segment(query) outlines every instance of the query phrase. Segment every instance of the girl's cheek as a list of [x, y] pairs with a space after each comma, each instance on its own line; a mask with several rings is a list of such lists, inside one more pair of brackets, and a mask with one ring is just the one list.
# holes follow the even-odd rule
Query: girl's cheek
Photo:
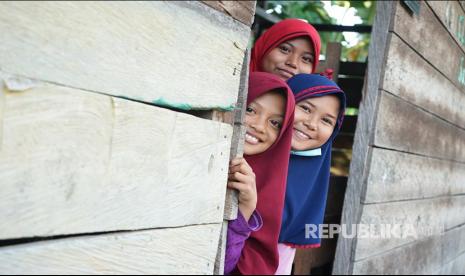
[[250, 114], [249, 116], [246, 112], [245, 116], [244, 123], [246, 127], [250, 126], [250, 124], [252, 120], [252, 118]]
[[278, 133], [274, 132], [271, 136], [270, 134], [271, 139], [270, 140], [271, 145], [275, 143], [279, 135], [279, 131]]

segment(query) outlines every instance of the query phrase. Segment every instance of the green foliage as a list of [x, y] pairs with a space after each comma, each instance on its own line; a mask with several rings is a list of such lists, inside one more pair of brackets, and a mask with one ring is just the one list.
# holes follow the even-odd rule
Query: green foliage
[[[304, 19], [313, 24], [337, 24], [337, 20], [331, 17], [324, 8], [324, 4], [320, 1], [267, 1], [265, 9], [268, 10], [273, 9], [273, 14], [283, 19], [288, 18], [299, 18]], [[342, 60], [351, 61], [357, 61], [364, 62], [368, 55], [368, 47], [370, 38], [370, 34], [359, 34], [360, 42], [356, 45], [351, 47], [347, 47], [345, 38], [342, 33], [334, 32], [320, 32], [322, 43], [322, 54], [326, 53], [326, 46], [328, 42], [341, 42], [343, 46], [342, 55]], [[356, 9], [356, 15], [360, 16], [364, 25], [372, 25], [376, 11], [376, 3], [373, 1], [331, 1], [331, 4], [343, 7], [347, 9], [352, 8]]]

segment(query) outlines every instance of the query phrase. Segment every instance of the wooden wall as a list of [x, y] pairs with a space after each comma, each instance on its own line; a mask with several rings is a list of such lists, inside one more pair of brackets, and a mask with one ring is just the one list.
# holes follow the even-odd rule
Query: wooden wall
[[367, 86], [360, 110], [349, 182], [346, 196], [342, 224], [398, 224], [418, 230], [417, 234], [404, 238], [369, 238], [339, 239], [334, 270], [334, 274], [461, 274], [465, 273], [465, 101], [465, 10], [461, 3], [454, 1], [420, 1], [420, 14], [412, 14], [402, 1], [392, 2], [380, 1], [378, 5], [378, 12], [373, 31], [368, 65]]
[[[0, 132], [0, 267], [1, 273], [106, 274], [213, 274], [222, 229], [228, 166], [231, 148], [237, 149], [238, 140], [233, 132], [234, 121], [224, 122], [218, 111], [241, 112], [239, 92], [248, 88], [242, 84], [247, 78], [247, 65], [244, 61], [256, 1], [249, 1], [229, 14], [200, 2], [28, 2], [2, 2], [0, 20]], [[190, 114], [199, 114], [196, 110], [202, 110], [202, 118]]]

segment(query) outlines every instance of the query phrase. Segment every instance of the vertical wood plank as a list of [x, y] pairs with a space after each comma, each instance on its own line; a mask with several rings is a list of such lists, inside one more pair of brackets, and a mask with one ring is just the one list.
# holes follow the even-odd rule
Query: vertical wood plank
[[[247, 102], [249, 71], [250, 52], [248, 49], [244, 56], [242, 66], [239, 90], [238, 95], [238, 101], [233, 113], [223, 115], [212, 115], [216, 117], [223, 119], [227, 118], [233, 125], [233, 134], [230, 153], [230, 159], [238, 157], [242, 157], [246, 129], [243, 124], [245, 115], [245, 111]], [[227, 189], [226, 193], [224, 211], [224, 220], [222, 233], [218, 247], [217, 257], [215, 265], [215, 274], [224, 274], [224, 266], [227, 235], [228, 221], [234, 220], [237, 218], [238, 206], [238, 194], [236, 190]]]
[[332, 69], [333, 71], [333, 81], [337, 83], [340, 65], [340, 58], [342, 50], [342, 47], [340, 43], [336, 42], [329, 42], [327, 46], [326, 55], [326, 60], [319, 65], [317, 69], [317, 72], [321, 72], [321, 73], [325, 72], [326, 69]]
[[[379, 89], [384, 73], [384, 66], [390, 38], [388, 30], [392, 28], [393, 18], [395, 11], [394, 7], [396, 3], [388, 1], [382, 1], [377, 3], [377, 11], [369, 51], [369, 59], [367, 79], [366, 93], [361, 104], [353, 151], [353, 159], [351, 163], [350, 176], [345, 197], [343, 214], [341, 223], [349, 226], [360, 222], [363, 209], [361, 201], [366, 191], [367, 179], [370, 168], [372, 149], [370, 146], [373, 142], [375, 125], [380, 93]], [[333, 270], [333, 274], [338, 275], [342, 274], [344, 275], [353, 273], [355, 251], [357, 244], [357, 239], [344, 238], [340, 236], [338, 242]]]
[[[250, 52], [248, 49], [245, 54], [244, 59], [242, 65], [241, 76], [241, 80], [239, 89], [238, 100], [236, 107], [234, 111], [234, 123], [233, 130], [232, 147], [230, 153], [230, 159], [243, 156], [243, 149], [246, 129], [243, 124], [245, 117], [245, 110], [247, 102], [248, 88], [248, 81], [249, 75], [248, 73], [250, 57]], [[224, 217], [227, 220], [233, 220], [237, 218], [238, 202], [238, 198], [237, 191], [228, 189], [226, 196], [225, 210]]]

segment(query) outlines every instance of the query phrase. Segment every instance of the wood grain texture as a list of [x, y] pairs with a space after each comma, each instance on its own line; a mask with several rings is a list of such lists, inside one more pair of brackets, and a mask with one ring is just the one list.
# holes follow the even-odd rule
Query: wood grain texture
[[355, 262], [354, 274], [359, 275], [371, 274], [378, 275], [387, 274], [391, 275], [414, 274], [431, 274], [439, 270], [455, 259], [459, 256], [464, 253], [465, 243], [465, 227], [463, 226], [447, 232], [443, 235], [433, 236], [384, 253], [359, 262]]
[[379, 2], [378, 11], [371, 41], [366, 95], [362, 102], [355, 139], [354, 152], [342, 222], [350, 227], [354, 224], [374, 225], [395, 224], [418, 227], [432, 232], [419, 232], [420, 237], [377, 239], [373, 238], [339, 239], [333, 274], [429, 274], [449, 268], [452, 272], [457, 266], [453, 264], [465, 250], [465, 233], [463, 212], [465, 207], [463, 188], [465, 152], [465, 136], [463, 106], [464, 98], [463, 87], [457, 77], [460, 70], [460, 59], [464, 52], [427, 5], [421, 1], [421, 15], [410, 15], [401, 2], [389, 3]]
[[415, 16], [410, 15], [406, 9], [398, 2], [393, 31], [397, 34], [422, 56], [426, 60], [441, 72], [460, 89], [465, 89], [458, 79], [461, 64], [461, 59], [464, 55], [464, 51], [456, 43], [446, 29], [436, 17], [429, 7], [424, 1], [420, 1], [420, 15]]
[[0, 248], [0, 271], [5, 274], [66, 274], [166, 274], [186, 275], [193, 274], [212, 275], [216, 249], [221, 224], [212, 224], [170, 229], [162, 229], [69, 238], [5, 247]]
[[405, 152], [414, 153], [430, 157], [435, 157], [447, 160], [465, 163], [465, 130], [461, 129], [426, 112], [388, 93], [383, 93], [381, 101], [376, 129], [375, 140], [375, 145], [384, 148], [394, 149]]
[[[232, 146], [230, 153], [230, 159], [241, 157], [243, 156], [246, 128], [244, 124], [245, 118], [245, 111], [247, 104], [249, 73], [250, 51], [247, 51], [242, 64], [243, 64], [241, 71], [241, 79], [239, 88], [238, 99], [234, 112]], [[231, 189], [227, 189], [225, 204], [224, 219], [227, 220], [234, 220], [237, 218], [238, 208], [238, 192]]]
[[454, 260], [446, 264], [440, 269], [432, 274], [435, 275], [463, 275], [465, 270], [465, 252], [458, 257]]
[[356, 254], [356, 260], [361, 260], [390, 250], [396, 248], [402, 247], [417, 240], [421, 240], [431, 236], [441, 234], [445, 231], [449, 230], [461, 225], [465, 224], [465, 195], [448, 197], [421, 200], [376, 204], [372, 204], [364, 206], [364, 212], [360, 223], [366, 225], [376, 225], [377, 229], [375, 233], [381, 236], [381, 228], [385, 225], [391, 225], [392, 229], [396, 224], [404, 230], [404, 236], [400, 238], [393, 236], [385, 235], [385, 237], [373, 238], [359, 238]]
[[[243, 156], [246, 128], [244, 124], [245, 118], [245, 111], [247, 103], [248, 89], [249, 73], [250, 51], [247, 50], [242, 64], [241, 75], [241, 79], [238, 94], [238, 101], [233, 113], [227, 115], [233, 115], [220, 118], [225, 119], [233, 125], [233, 135], [231, 143], [230, 160], [234, 158]], [[224, 273], [224, 266], [226, 246], [228, 222], [237, 219], [239, 203], [238, 200], [238, 191], [231, 189], [227, 189], [225, 199], [223, 219], [224, 219], [222, 235], [219, 243], [216, 263], [215, 264], [215, 273], [222, 274]]]
[[369, 175], [366, 196], [362, 202], [366, 204], [399, 201], [439, 197], [444, 197], [465, 194], [465, 188], [464, 184], [465, 174], [465, 164], [425, 157], [389, 150], [374, 148], [371, 169]]
[[216, 256], [215, 261], [214, 270], [213, 274], [216, 275], [224, 275], [226, 251], [227, 238], [228, 226], [228, 221], [223, 221], [223, 222], [220, 234], [219, 239]]
[[256, 1], [201, 1], [205, 4], [228, 15], [237, 20], [250, 27], [254, 21], [255, 9], [256, 5]]
[[455, 39], [456, 43], [461, 46], [462, 49], [465, 50], [465, 13], [458, 1], [434, 1], [428, 0], [427, 4], [438, 18], [444, 26], [449, 32], [451, 36]]
[[3, 91], [5, 99], [4, 122], [4, 134], [0, 154], [0, 239], [120, 230], [129, 230], [179, 226], [204, 223], [222, 223], [232, 126], [226, 124], [210, 121], [152, 106], [44, 83], [34, 88], [21, 92]]
[[333, 71], [333, 81], [337, 83], [338, 82], [338, 78], [340, 63], [341, 56], [342, 46], [339, 42], [329, 42], [327, 46], [326, 53], [326, 60], [320, 62], [317, 68], [316, 72], [323, 73], [324, 73], [326, 69], [332, 69]]
[[[370, 168], [372, 148], [369, 146], [373, 144], [373, 130], [375, 126], [380, 93], [379, 88], [384, 75], [385, 53], [389, 50], [390, 36], [388, 32], [391, 26], [394, 10], [394, 3], [389, 1], [381, 1], [377, 3], [377, 11], [373, 28], [373, 33], [369, 50], [369, 60], [367, 78], [366, 93], [361, 103], [358, 120], [353, 151], [353, 158], [350, 169], [350, 175], [344, 202], [341, 224], [351, 225], [359, 223], [363, 212], [363, 205], [361, 201], [366, 191], [367, 179]], [[338, 240], [336, 255], [333, 268], [333, 274], [338, 275], [352, 274], [354, 266], [353, 262], [357, 245], [357, 240], [352, 238], [345, 239], [341, 237]]]
[[181, 109], [206, 109], [219, 108], [232, 109], [236, 102], [242, 60], [248, 43], [250, 28], [199, 2], [159, 2], [95, 2], [91, 3], [69, 2], [4, 2], [0, 3], [2, 14], [0, 21], [0, 31], [3, 41], [0, 46], [0, 67], [4, 71], [71, 87], [124, 97]]
[[463, 112], [465, 105], [465, 92], [460, 90], [435, 69], [426, 61], [417, 54], [396, 35], [393, 35], [386, 65], [386, 71], [383, 84], [384, 89], [440, 117], [449, 122], [465, 129], [465, 112]]
[[[2, 150], [3, 132], [4, 111], [5, 107], [5, 93], [3, 92], [5, 88], [3, 86], [5, 85], [2, 83], [0, 83], [0, 151]], [[1, 78], [1, 74], [0, 76]]]
[[465, 1], [463, 0], [462, 0], [457, 1], [461, 4], [460, 5], [465, 12]]

